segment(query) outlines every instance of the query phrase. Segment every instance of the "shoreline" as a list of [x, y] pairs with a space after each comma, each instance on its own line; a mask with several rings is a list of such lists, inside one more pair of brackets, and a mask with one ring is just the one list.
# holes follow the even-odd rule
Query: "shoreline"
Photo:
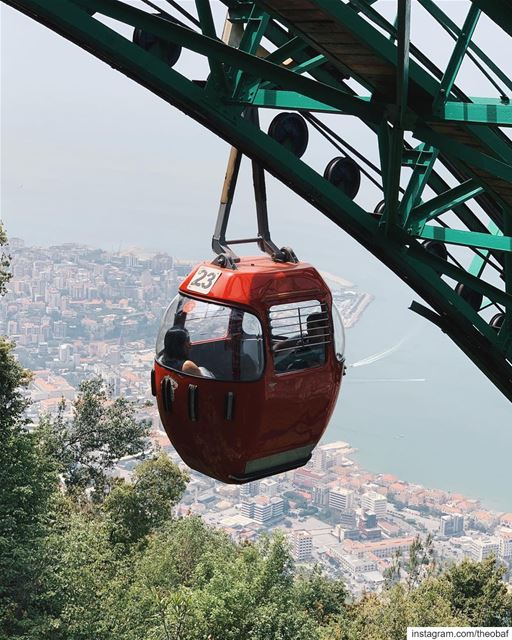
[[[494, 509], [486, 506], [485, 500], [478, 498], [471, 498], [457, 491], [430, 487], [414, 482], [401, 479], [392, 473], [370, 471], [357, 459], [360, 449], [348, 443], [350, 448], [345, 457], [349, 463], [347, 467], [353, 472], [359, 472], [366, 477], [370, 476], [372, 482], [376, 481], [378, 485], [387, 489], [391, 487], [395, 490], [387, 493], [388, 497], [398, 492], [399, 497], [408, 498], [405, 507], [418, 511], [419, 513], [427, 511], [435, 515], [439, 512], [446, 513], [460, 513], [475, 520], [485, 527], [502, 520], [512, 526], [512, 511]], [[395, 502], [392, 497], [389, 502]]]

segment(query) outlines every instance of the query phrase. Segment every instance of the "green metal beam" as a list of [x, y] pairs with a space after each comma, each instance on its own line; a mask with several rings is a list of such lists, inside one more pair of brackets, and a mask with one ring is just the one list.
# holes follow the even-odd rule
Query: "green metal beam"
[[[481, 279], [474, 276], [467, 271], [446, 260], [442, 259], [426, 250], [419, 244], [411, 241], [410, 245], [405, 251], [417, 270], [422, 273], [423, 267], [434, 270], [438, 274], [442, 274], [456, 282], [460, 282], [477, 291], [496, 303], [501, 304], [507, 308], [512, 309], [512, 295], [511, 295]], [[451, 304], [461, 311], [468, 317], [473, 317], [475, 327], [494, 343], [496, 337], [493, 329], [489, 327], [483, 318], [476, 313], [472, 308], [470, 313], [467, 308], [468, 304], [457, 295], [454, 290], [448, 287], [449, 293], [445, 290]]]
[[497, 236], [453, 229], [444, 227], [425, 225], [421, 233], [416, 236], [425, 239], [437, 240], [445, 243], [477, 248], [508, 252], [512, 252], [512, 238], [507, 236]]
[[[216, 32], [210, 5], [208, 0], [195, 0], [197, 11], [202, 32], [206, 36], [217, 39]], [[208, 59], [211, 75], [208, 82], [210, 91], [213, 86], [216, 91], [221, 92], [227, 90], [227, 80], [221, 63], [215, 58], [211, 56]]]
[[[239, 45], [239, 50], [254, 56], [256, 55], [262, 39], [265, 33], [268, 24], [269, 18], [268, 14], [264, 13], [258, 7], [254, 5]], [[233, 94], [233, 98], [247, 98], [252, 97], [257, 89], [260, 82], [260, 77], [256, 77], [251, 73], [243, 70], [235, 72], [235, 78]]]
[[414, 167], [413, 173], [410, 178], [400, 204], [400, 218], [403, 222], [404, 226], [407, 226], [410, 214], [413, 209], [421, 200], [421, 196], [431, 177], [435, 163], [439, 154], [438, 150], [431, 146], [424, 144], [418, 146], [419, 156], [418, 161]]
[[260, 89], [255, 94], [252, 104], [254, 106], [265, 108], [314, 112], [338, 113], [342, 113], [340, 110], [315, 100], [306, 97], [296, 92], [288, 91]]
[[397, 63], [396, 86], [396, 113], [393, 123], [389, 145], [388, 157], [389, 169], [387, 175], [387, 180], [384, 184], [386, 206], [384, 214], [385, 228], [387, 233], [391, 231], [391, 226], [403, 224], [403, 220], [399, 218], [399, 194], [404, 140], [405, 120], [408, 102], [409, 67], [410, 29], [410, 0], [398, 0], [397, 24]]
[[307, 73], [316, 68], [324, 64], [327, 60], [326, 56], [320, 54], [315, 56], [309, 60], [292, 67], [292, 71], [298, 74]]
[[[142, 28], [155, 35], [206, 56], [214, 56], [219, 60], [236, 68], [248, 72], [251, 76], [263, 78], [283, 88], [298, 92], [304, 95], [323, 102], [364, 119], [368, 122], [380, 122], [384, 107], [375, 103], [369, 104], [330, 86], [316, 82], [258, 57], [233, 48], [219, 41], [194, 32], [177, 24], [157, 18], [117, 0], [73, 0], [74, 3], [134, 27]], [[4, 0], [9, 4], [11, 0]]]
[[[450, 58], [447, 69], [442, 78], [440, 83], [436, 88], [433, 97], [433, 109], [436, 113], [445, 102], [452, 89], [458, 71], [478, 18], [472, 15], [470, 9], [470, 14], [466, 20], [467, 29], [464, 37], [460, 38]], [[424, 147], [431, 155], [430, 161], [424, 166], [416, 166], [410, 180], [400, 206], [400, 215], [404, 225], [407, 225], [412, 210], [419, 201], [430, 176], [439, 153], [439, 148], [432, 148], [438, 145]]]
[[404, 149], [402, 156], [402, 165], [407, 167], [414, 168], [418, 166], [423, 167], [427, 167], [431, 162], [433, 154], [426, 145], [420, 144], [417, 149]]
[[484, 189], [472, 179], [471, 179], [451, 189], [412, 209], [410, 215], [409, 221], [410, 225], [419, 229], [428, 221], [433, 219], [482, 193]]
[[510, 35], [512, 36], [512, 13], [509, 0], [471, 0], [475, 4], [493, 20], [497, 24]]
[[[296, 92], [279, 90], [259, 89], [255, 94], [251, 104], [258, 107], [276, 109], [315, 112], [335, 113], [340, 114], [344, 112], [331, 106], [304, 96]], [[372, 96], [361, 96], [357, 99], [360, 101], [370, 102]]]
[[288, 42], [279, 47], [268, 55], [265, 59], [267, 62], [271, 62], [275, 64], [280, 64], [290, 58], [293, 60], [296, 54], [304, 50], [307, 46], [303, 39], [296, 37], [292, 37]]
[[[366, 20], [360, 16], [348, 5], [342, 2], [333, 2], [333, 0], [314, 0], [317, 7], [329, 18], [340, 23], [344, 29], [348, 29], [359, 40], [364, 43], [381, 59], [396, 67], [398, 58], [397, 46], [383, 34], [378, 31]], [[410, 83], [415, 83], [433, 96], [440, 82], [414, 60], [410, 60], [409, 69], [409, 77]], [[358, 76], [364, 86], [368, 86], [368, 79]], [[261, 3], [265, 5], [265, 0]]]
[[[433, 0], [418, 0], [421, 5], [431, 14], [438, 23], [456, 38], [460, 37], [461, 31], [457, 25], [445, 14]], [[496, 65], [474, 41], [471, 41], [468, 47], [495, 75], [511, 92], [512, 90], [512, 79], [504, 73], [502, 69]]]
[[[471, 103], [449, 101], [439, 108], [435, 116], [440, 120], [476, 124], [494, 125], [512, 127], [512, 105], [504, 104], [497, 104], [492, 102], [475, 104]], [[428, 120], [429, 116], [424, 116]]]
[[[488, 263], [491, 252], [487, 251], [485, 251], [475, 254], [469, 267], [468, 272], [476, 277], [480, 277], [487, 263]], [[502, 235], [501, 231], [491, 220], [488, 231], [490, 235]]]
[[[331, 72], [327, 70], [327, 65], [313, 69], [310, 74], [318, 81], [329, 86], [332, 86], [340, 90], [349, 95], [355, 96], [355, 91], [345, 83], [338, 77], [334, 78]], [[271, 20], [268, 25], [265, 37], [269, 39], [275, 46], [282, 47], [296, 38], [293, 34], [278, 24], [275, 20]], [[298, 62], [305, 62], [312, 57], [308, 52], [301, 49], [294, 53], [293, 59]], [[303, 38], [297, 38], [304, 43], [306, 49], [310, 49], [310, 45], [305, 42]], [[269, 56], [268, 60], [272, 61]]]
[[470, 165], [472, 165], [508, 182], [512, 182], [512, 166], [474, 149], [464, 144], [459, 143], [452, 139], [447, 139], [441, 134], [434, 131], [428, 127], [420, 124], [414, 128], [413, 134], [417, 138], [435, 147], [448, 156], [465, 162]]
[[[499, 333], [499, 338], [502, 343], [504, 350], [508, 353], [510, 361], [512, 358], [512, 308], [508, 307], [504, 322]], [[508, 295], [512, 297], [512, 252], [505, 255], [504, 264], [503, 276], [505, 283], [505, 290]], [[512, 215], [503, 215], [503, 232], [508, 235], [512, 236]]]
[[268, 24], [269, 18], [268, 14], [262, 12], [260, 8], [254, 5], [250, 15], [238, 49], [252, 55], [256, 55], [256, 54], [266, 30]]
[[434, 113], [447, 101], [454, 85], [459, 70], [461, 66], [481, 13], [479, 9], [473, 5], [471, 5], [466, 18], [462, 29], [445, 72], [441, 81], [433, 106]]

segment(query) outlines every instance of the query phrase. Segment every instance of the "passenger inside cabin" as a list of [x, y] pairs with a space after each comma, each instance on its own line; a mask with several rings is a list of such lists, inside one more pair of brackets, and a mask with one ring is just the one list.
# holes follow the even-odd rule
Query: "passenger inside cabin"
[[303, 337], [300, 336], [280, 341], [274, 347], [274, 351], [280, 351], [286, 349], [291, 349], [304, 346], [309, 346], [322, 344], [326, 341], [324, 339], [327, 332], [326, 323], [327, 325], [327, 319], [325, 313], [320, 312], [316, 312], [310, 314], [307, 318], [306, 324], [307, 328], [307, 334]]
[[321, 344], [325, 342], [325, 336], [327, 332], [327, 319], [325, 313], [317, 312], [309, 315], [307, 319], [307, 336], [304, 341], [305, 344], [312, 345]]
[[173, 327], [167, 330], [164, 340], [164, 348], [162, 356], [162, 364], [176, 370], [193, 375], [202, 376], [202, 370], [189, 358], [191, 347], [191, 343], [189, 333], [186, 329], [178, 327]]
[[310, 314], [307, 318], [306, 324], [307, 328], [305, 335], [283, 340], [274, 345], [275, 361], [275, 368], [277, 372], [281, 372], [297, 370], [325, 363], [325, 351], [326, 337], [328, 337], [328, 324], [326, 314], [322, 312], [316, 312]]

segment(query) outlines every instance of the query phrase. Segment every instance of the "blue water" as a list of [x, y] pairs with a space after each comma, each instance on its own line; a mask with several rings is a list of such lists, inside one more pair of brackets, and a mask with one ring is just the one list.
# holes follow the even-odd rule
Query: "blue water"
[[[347, 355], [349, 364], [394, 346], [406, 337], [396, 351], [373, 364], [348, 369], [335, 413], [325, 437], [326, 442], [342, 438], [358, 448], [357, 460], [370, 471], [394, 473], [402, 479], [429, 487], [460, 492], [472, 498], [479, 498], [485, 507], [501, 511], [512, 511], [512, 406], [464, 355], [440, 331], [409, 311], [405, 311], [407, 292], [394, 291], [395, 301], [377, 297], [356, 326], [347, 332]], [[410, 292], [409, 301], [415, 296]]]

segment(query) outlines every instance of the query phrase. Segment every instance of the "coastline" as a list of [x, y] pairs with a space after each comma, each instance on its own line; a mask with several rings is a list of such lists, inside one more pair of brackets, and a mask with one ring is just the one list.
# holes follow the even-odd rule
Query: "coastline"
[[406, 481], [391, 473], [369, 471], [357, 459], [359, 449], [348, 443], [348, 448], [345, 454], [346, 462], [343, 466], [349, 468], [351, 474], [355, 474], [386, 489], [388, 498], [392, 502], [400, 504], [407, 508], [431, 515], [448, 514], [461, 514], [469, 518], [475, 523], [485, 529], [491, 528], [499, 523], [512, 526], [512, 512], [490, 509], [486, 507], [482, 500], [475, 498], [471, 498], [459, 492], [427, 487], [421, 484]]

